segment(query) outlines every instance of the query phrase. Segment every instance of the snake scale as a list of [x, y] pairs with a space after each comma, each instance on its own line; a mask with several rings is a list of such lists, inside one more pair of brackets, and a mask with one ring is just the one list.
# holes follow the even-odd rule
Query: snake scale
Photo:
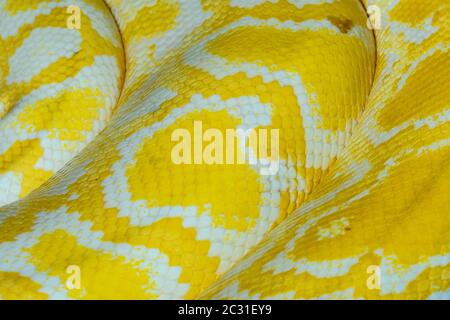
[[[0, 299], [450, 299], [450, 273], [450, 1], [446, 0], [76, 0], [0, 0]], [[173, 132], [183, 127], [194, 139], [199, 122], [204, 130], [279, 130], [277, 171], [262, 175], [261, 163], [177, 163], [173, 161]], [[234, 151], [257, 155], [257, 149], [238, 136]], [[78, 272], [78, 285], [70, 287], [71, 267]], [[268, 164], [274, 159], [267, 154], [263, 157]]]

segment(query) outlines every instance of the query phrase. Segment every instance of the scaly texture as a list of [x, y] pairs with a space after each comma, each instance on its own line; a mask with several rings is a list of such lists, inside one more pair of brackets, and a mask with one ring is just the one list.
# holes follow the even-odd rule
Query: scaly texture
[[[449, 209], [447, 192], [450, 188], [449, 148], [449, 1], [383, 0], [360, 3], [356, 0], [212, 0], [146, 1], [98, 0], [71, 1], [39, 0], [34, 1], [0, 0], [0, 69], [0, 200], [6, 205], [0, 209], [0, 296], [6, 299], [23, 298], [301, 298], [449, 298]], [[225, 136], [225, 129], [279, 129], [279, 168], [272, 174], [264, 175], [260, 164], [176, 164], [173, 160], [173, 133], [182, 128], [196, 137], [194, 123], [201, 123], [203, 130], [214, 129]], [[365, 6], [377, 7], [381, 13], [381, 29], [374, 34], [368, 27]], [[81, 8], [80, 29], [68, 29], [66, 7], [75, 4]], [[81, 287], [73, 289], [66, 285], [68, 267], [75, 265], [81, 270]], [[367, 285], [369, 266], [380, 267], [381, 283], [379, 291]], [[240, 143], [235, 149], [255, 154], [255, 147]]]

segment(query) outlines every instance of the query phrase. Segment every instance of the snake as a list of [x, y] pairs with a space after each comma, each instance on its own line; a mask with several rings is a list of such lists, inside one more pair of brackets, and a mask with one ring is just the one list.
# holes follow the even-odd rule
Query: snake
[[[4, 0], [0, 0], [0, 299], [424, 299], [450, 299], [450, 0]], [[269, 144], [271, 153], [260, 152]]]

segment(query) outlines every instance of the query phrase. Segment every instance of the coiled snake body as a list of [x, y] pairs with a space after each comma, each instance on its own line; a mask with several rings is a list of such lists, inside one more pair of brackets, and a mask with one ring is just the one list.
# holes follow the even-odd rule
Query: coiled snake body
[[[0, 297], [6, 299], [28, 298], [77, 299], [285, 298], [394, 299], [450, 298], [450, 230], [448, 193], [450, 188], [449, 1], [395, 0], [197, 0], [78, 0], [0, 0], [0, 225]], [[279, 130], [279, 166], [274, 174], [262, 174], [258, 163], [214, 163], [180, 164], [173, 162], [173, 132], [182, 127], [195, 137], [195, 123], [201, 123], [203, 129]], [[380, 26], [373, 32], [365, 9], [379, 9]], [[79, 272], [79, 286], [71, 287], [66, 282], [74, 265]], [[254, 148], [244, 143], [235, 145], [252, 153]]]

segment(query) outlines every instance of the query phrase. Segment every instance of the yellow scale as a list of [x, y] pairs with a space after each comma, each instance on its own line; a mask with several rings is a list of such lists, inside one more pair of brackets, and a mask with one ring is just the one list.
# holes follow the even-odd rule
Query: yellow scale
[[[0, 299], [82, 299], [281, 298], [402, 299], [449, 298], [449, 218], [448, 191], [450, 186], [449, 63], [449, 1], [394, 0], [344, 0], [324, 1], [302, 0], [184, 0], [174, 1], [68, 0], [0, 1], [0, 255]], [[234, 134], [231, 147], [226, 131], [255, 133], [256, 141]], [[276, 170], [264, 173], [260, 166], [276, 161]], [[191, 161], [174, 161], [174, 154]], [[236, 161], [245, 152], [247, 161]]]

